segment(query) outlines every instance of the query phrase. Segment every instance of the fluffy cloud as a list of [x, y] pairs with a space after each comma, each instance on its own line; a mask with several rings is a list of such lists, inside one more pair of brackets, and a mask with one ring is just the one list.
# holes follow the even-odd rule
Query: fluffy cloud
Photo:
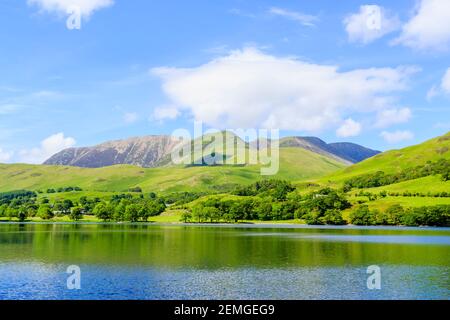
[[412, 48], [421, 50], [430, 49], [435, 49], [440, 50], [447, 49], [450, 43], [450, 1], [446, 0], [421, 0], [416, 8], [413, 16], [402, 28], [402, 33], [394, 42], [394, 44], [401, 44]]
[[306, 26], [311, 27], [316, 25], [314, 24], [318, 21], [318, 17], [298, 12], [288, 10], [280, 8], [273, 7], [269, 9], [269, 13], [275, 15], [283, 17], [298, 22], [304, 26]]
[[394, 124], [404, 123], [409, 121], [412, 115], [411, 109], [407, 108], [403, 108], [401, 109], [387, 109], [380, 111], [377, 115], [377, 121], [376, 119], [375, 127], [381, 128], [385, 128]]
[[261, 127], [303, 131], [317, 131], [339, 123], [340, 119], [350, 112], [375, 112], [389, 107], [392, 102], [392, 94], [407, 88], [407, 80], [416, 69], [403, 67], [395, 68], [378, 68], [362, 69], [340, 72], [336, 66], [313, 64], [290, 57], [282, 58], [271, 56], [253, 48], [236, 51], [195, 68], [156, 68], [151, 71], [163, 80], [163, 90], [175, 106], [189, 110], [197, 120], [219, 128], [250, 128]]
[[53, 155], [67, 148], [73, 147], [76, 143], [75, 139], [69, 137], [65, 138], [64, 133], [57, 133], [47, 138], [42, 141], [40, 147], [35, 148], [28, 150], [22, 150], [20, 153], [20, 161], [26, 163], [40, 164], [46, 160]]
[[5, 151], [1, 148], [0, 149], [0, 163], [5, 163], [7, 162], [12, 158], [13, 154], [14, 153]]
[[130, 113], [126, 113], [123, 115], [123, 119], [126, 124], [130, 124], [135, 123], [138, 119], [139, 117], [137, 113], [132, 112]]
[[357, 122], [350, 118], [346, 120], [345, 120], [343, 124], [340, 126], [336, 132], [337, 137], [344, 137], [342, 138], [358, 136], [360, 133], [362, 128], [361, 124]]
[[365, 44], [369, 43], [379, 38], [400, 28], [400, 22], [397, 16], [392, 16], [382, 7], [375, 5], [362, 5], [360, 8], [358, 13], [351, 14], [344, 19], [344, 23], [346, 31], [351, 42], [359, 42]]
[[161, 121], [161, 120], [170, 119], [172, 120], [177, 118], [179, 116], [180, 112], [176, 107], [170, 106], [164, 106], [166, 107], [161, 107], [155, 108], [154, 112], [153, 113], [153, 119]]
[[114, 4], [114, 0], [29, 0], [26, 2], [30, 5], [35, 5], [39, 7], [43, 11], [61, 14], [65, 15], [71, 7], [78, 7], [82, 15], [88, 18], [94, 11], [108, 7]]
[[401, 142], [413, 139], [414, 138], [414, 134], [412, 132], [408, 131], [402, 131], [398, 130], [394, 132], [390, 132], [384, 131], [381, 133], [381, 137], [387, 142], [391, 144], [395, 144]]

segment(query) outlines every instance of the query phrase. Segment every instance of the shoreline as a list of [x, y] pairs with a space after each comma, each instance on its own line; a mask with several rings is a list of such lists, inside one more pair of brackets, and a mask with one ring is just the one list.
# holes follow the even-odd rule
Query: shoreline
[[450, 227], [424, 226], [418, 226], [414, 227], [410, 226], [369, 226], [345, 225], [311, 225], [296, 223], [272, 223], [274, 222], [260, 223], [196, 223], [170, 222], [139, 222], [135, 223], [127, 222], [112, 222], [90, 221], [79, 222], [61, 221], [28, 221], [24, 222], [12, 221], [4, 221], [0, 220], [0, 225], [17, 225], [21, 224], [30, 225], [98, 225], [121, 226], [161, 226], [184, 227], [191, 227], [238, 228], [257, 228], [300, 229], [342, 229], [365, 230], [431, 230], [450, 231]]

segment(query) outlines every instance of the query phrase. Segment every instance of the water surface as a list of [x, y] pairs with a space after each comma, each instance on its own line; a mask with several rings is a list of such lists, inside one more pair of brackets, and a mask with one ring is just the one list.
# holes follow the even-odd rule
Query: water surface
[[[450, 299], [450, 228], [380, 228], [265, 226], [196, 226], [172, 225], [52, 224], [0, 224], [0, 299], [295, 299]], [[382, 290], [368, 290], [367, 285], [367, 266], [379, 265], [382, 272]], [[81, 290], [68, 290], [66, 268], [74, 264], [81, 268]]]

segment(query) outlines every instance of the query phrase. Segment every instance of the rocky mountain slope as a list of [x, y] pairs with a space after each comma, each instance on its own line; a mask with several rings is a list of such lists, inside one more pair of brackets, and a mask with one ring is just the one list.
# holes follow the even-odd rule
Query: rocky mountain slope
[[160, 167], [166, 165], [170, 162], [170, 152], [180, 145], [180, 140], [170, 136], [147, 136], [131, 138], [125, 140], [111, 141], [92, 147], [72, 148], [66, 149], [54, 155], [43, 163], [47, 165], [64, 165], [91, 168], [97, 168], [121, 164], [127, 164], [145, 167]]
[[[54, 155], [43, 163], [46, 165], [62, 165], [89, 168], [99, 168], [113, 165], [126, 164], [149, 168], [162, 167], [171, 164], [171, 153], [175, 150], [183, 145], [183, 141], [170, 136], [146, 136], [144, 137], [137, 137], [124, 140], [112, 141], [91, 147], [71, 148], [64, 150]], [[280, 140], [280, 148], [301, 148], [332, 159], [341, 163], [348, 165], [362, 161], [379, 153], [378, 151], [372, 150], [355, 144], [347, 143], [338, 143], [328, 144], [320, 139], [315, 137], [288, 137]], [[214, 149], [207, 143], [202, 146], [208, 152]], [[254, 144], [245, 144], [245, 148], [253, 148]]]

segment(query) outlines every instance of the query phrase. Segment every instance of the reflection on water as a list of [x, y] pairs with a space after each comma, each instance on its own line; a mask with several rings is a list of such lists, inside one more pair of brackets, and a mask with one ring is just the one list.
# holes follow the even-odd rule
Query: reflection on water
[[[234, 227], [196, 226], [39, 224], [0, 224], [0, 299], [408, 299], [450, 299], [450, 229], [366, 228], [281, 228], [276, 226], [254, 227], [246, 226]], [[66, 289], [66, 268], [70, 265], [80, 265], [82, 272], [82, 291], [70, 291]], [[376, 264], [382, 268], [382, 290], [368, 291], [366, 267]]]

